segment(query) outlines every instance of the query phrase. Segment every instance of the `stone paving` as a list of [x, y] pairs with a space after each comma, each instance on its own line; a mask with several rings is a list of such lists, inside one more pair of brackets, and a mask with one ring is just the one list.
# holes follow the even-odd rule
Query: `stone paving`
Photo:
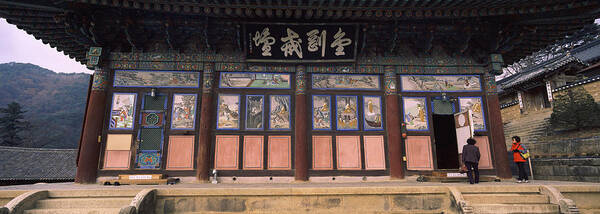
[[[393, 181], [363, 182], [341, 182], [319, 183], [300, 182], [286, 183], [221, 183], [217, 184], [205, 183], [181, 183], [174, 185], [132, 185], [108, 186], [97, 184], [86, 185], [71, 183], [42, 183], [27, 185], [0, 186], [0, 191], [5, 190], [35, 190], [39, 189], [54, 190], [99, 189], [137, 189], [160, 188], [288, 188], [293, 187], [302, 188], [329, 187], [327, 188], [338, 187], [342, 188], [347, 187], [370, 187], [403, 186], [471, 186], [466, 182], [461, 183], [419, 182], [416, 181], [417, 176], [410, 176], [402, 180]], [[518, 185], [550, 185], [557, 186], [570, 185], [577, 186], [581, 185], [590, 186], [600, 186], [600, 183], [562, 181], [532, 180], [528, 183], [517, 184], [514, 180], [504, 180], [500, 182], [482, 182], [472, 186], [495, 186]]]

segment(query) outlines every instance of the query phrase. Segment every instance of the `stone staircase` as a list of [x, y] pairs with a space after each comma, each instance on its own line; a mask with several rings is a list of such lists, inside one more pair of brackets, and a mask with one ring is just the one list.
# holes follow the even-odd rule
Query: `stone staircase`
[[[26, 192], [16, 197], [4, 207], [0, 207], [0, 214], [117, 214], [122, 214], [219, 213], [417, 213], [478, 214], [493, 213], [497, 214], [526, 213], [597, 213], [600, 196], [600, 185], [585, 185], [554, 187], [546, 185], [503, 183], [472, 185], [463, 184], [430, 186], [384, 184], [379, 185], [321, 186], [282, 186], [276, 187], [254, 186], [238, 187], [212, 186], [208, 188], [197, 188], [193, 187], [142, 189], [137, 188], [125, 189], [84, 189], [34, 190]], [[1, 195], [9, 195], [1, 190]], [[583, 209], [579, 210], [579, 203]]]
[[139, 191], [140, 190], [88, 190], [74, 191], [59, 190], [55, 191], [48, 191], [48, 197], [43, 199], [37, 200], [31, 209], [24, 210], [22, 214], [114, 214], [119, 213], [122, 208], [128, 206]]
[[549, 124], [549, 120], [552, 113], [552, 109], [546, 109], [537, 111], [522, 115], [518, 120], [504, 121], [504, 127], [505, 139], [508, 146], [511, 142], [511, 137], [516, 135], [521, 137], [522, 141], [526, 144], [529, 144], [537, 142], [538, 137], [546, 135]]
[[559, 205], [551, 203], [550, 196], [543, 194], [538, 186], [522, 185], [504, 186], [463, 187], [458, 188], [465, 201], [469, 201], [473, 211], [473, 213], [543, 213], [560, 213]]

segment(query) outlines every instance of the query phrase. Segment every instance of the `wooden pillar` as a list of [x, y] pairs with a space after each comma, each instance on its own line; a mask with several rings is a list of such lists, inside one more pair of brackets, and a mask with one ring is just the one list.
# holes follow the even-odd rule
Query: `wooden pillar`
[[507, 179], [512, 178], [512, 174], [510, 168], [508, 158], [508, 154], [506, 145], [505, 140], [502, 120], [500, 108], [499, 98], [498, 98], [495, 80], [495, 76], [491, 74], [486, 74], [485, 77], [486, 97], [485, 95], [489, 116], [491, 141], [494, 163], [496, 170], [497, 176], [501, 178]]
[[295, 181], [308, 181], [308, 157], [307, 134], [308, 136], [307, 127], [307, 107], [308, 109], [306, 98], [306, 88], [305, 69], [303, 65], [298, 65], [296, 68], [296, 83], [295, 100], [296, 104], [294, 105], [295, 109], [295, 125], [294, 129], [295, 133]]
[[88, 101], [85, 118], [85, 122], [83, 126], [82, 137], [79, 146], [80, 153], [79, 151], [78, 164], [75, 180], [76, 183], [85, 184], [96, 183], [102, 132], [102, 128], [104, 120], [106, 101], [106, 96], [107, 72], [106, 72], [100, 68], [96, 68], [93, 77], [92, 89]]
[[386, 106], [385, 110], [386, 120], [386, 124], [388, 147], [388, 156], [390, 164], [390, 173], [391, 179], [404, 179], [404, 173], [402, 163], [402, 148], [400, 119], [402, 114], [399, 111], [397, 89], [397, 79], [395, 69], [393, 66], [387, 66], [384, 68], [385, 72], [385, 79], [384, 83], [385, 91], [385, 100]]
[[208, 182], [210, 176], [209, 171], [210, 167], [209, 164], [210, 160], [209, 151], [211, 143], [211, 127], [213, 123], [212, 117], [213, 111], [213, 103], [212, 99], [213, 87], [213, 70], [214, 64], [210, 63], [205, 64], [203, 74], [202, 97], [201, 109], [199, 133], [199, 141], [197, 151], [197, 178], [199, 181]]

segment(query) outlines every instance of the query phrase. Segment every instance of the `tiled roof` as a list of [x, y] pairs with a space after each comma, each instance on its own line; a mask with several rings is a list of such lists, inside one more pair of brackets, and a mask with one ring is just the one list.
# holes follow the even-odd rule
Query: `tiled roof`
[[587, 62], [595, 61], [600, 58], [600, 40], [598, 40], [593, 43], [597, 45], [588, 46], [584, 47], [585, 48], [579, 51], [579, 52], [574, 54], [575, 56], [576, 57], [581, 60]]
[[570, 63], [576, 63], [587, 66], [588, 63], [600, 58], [600, 40], [597, 40], [581, 46], [561, 55], [539, 64], [531, 66], [524, 71], [518, 73], [498, 81], [499, 89], [500, 93], [504, 92], [513, 87], [556, 70]]
[[[510, 64], [592, 23], [600, 14], [600, 2], [585, 0], [481, 0], [475, 1], [453, 0], [359, 0], [346, 1], [342, 0], [306, 0], [270, 1], [258, 0], [253, 1], [211, 0], [55, 0], [13, 0], [0, 2], [0, 17], [50, 46], [85, 64], [88, 59], [86, 54], [90, 47], [101, 46], [107, 48], [111, 45], [119, 45], [127, 39], [131, 43], [150, 44], [149, 35], [163, 35], [165, 23], [180, 22], [181, 32], [195, 32], [219, 29], [221, 22], [216, 22], [210, 27], [201, 21], [218, 20], [224, 23], [263, 22], [319, 22], [362, 23], [372, 26], [376, 23], [386, 24], [386, 29], [404, 27], [412, 29], [420, 23], [426, 24], [428, 29], [436, 24], [445, 29], [444, 23], [451, 23], [456, 26], [463, 25], [486, 36], [492, 36], [491, 32], [498, 32], [499, 42], [505, 43], [504, 48], [495, 50], [503, 53], [503, 61]], [[492, 44], [491, 39], [483, 38], [486, 44]], [[444, 39], [447, 35], [441, 35], [439, 39]], [[482, 30], [489, 27], [490, 31]], [[486, 25], [481, 27], [479, 23]]]
[[0, 181], [5, 180], [65, 180], [74, 179], [76, 171], [76, 161], [77, 150], [73, 149], [54, 149], [32, 148], [8, 147], [0, 146]]

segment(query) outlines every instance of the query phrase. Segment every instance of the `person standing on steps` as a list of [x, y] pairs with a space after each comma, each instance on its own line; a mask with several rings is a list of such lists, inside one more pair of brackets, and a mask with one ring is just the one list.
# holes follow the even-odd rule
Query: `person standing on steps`
[[476, 140], [472, 138], [468, 138], [470, 139], [467, 139], [467, 145], [463, 146], [462, 160], [465, 165], [467, 168], [467, 175], [469, 179], [470, 184], [474, 184], [479, 183], [479, 178], [478, 163], [480, 159], [480, 153], [479, 149], [476, 145], [475, 147], [476, 141]]
[[512, 145], [511, 150], [513, 153], [513, 159], [516, 165], [517, 165], [518, 171], [519, 176], [517, 180], [517, 183], [529, 183], [527, 173], [525, 170], [525, 163], [526, 161], [521, 155], [522, 152], [525, 152], [525, 150], [521, 144], [521, 140], [519, 136], [513, 136], [512, 139]]

